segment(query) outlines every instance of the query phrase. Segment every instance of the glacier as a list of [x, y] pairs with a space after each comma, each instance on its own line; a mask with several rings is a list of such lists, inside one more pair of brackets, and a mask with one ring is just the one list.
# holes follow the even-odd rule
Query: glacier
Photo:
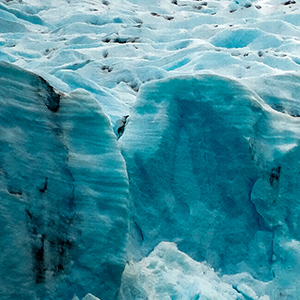
[[152, 0], [0, 0], [0, 215], [1, 238], [0, 243], [0, 299], [49, 300], [171, 300], [227, 299], [254, 300], [300, 299], [300, 255], [299, 144], [300, 134], [299, 77], [300, 4], [296, 1], [274, 0]]

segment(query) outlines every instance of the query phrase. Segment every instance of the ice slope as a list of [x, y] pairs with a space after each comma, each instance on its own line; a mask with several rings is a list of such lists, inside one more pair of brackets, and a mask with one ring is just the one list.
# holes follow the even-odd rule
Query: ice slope
[[0, 246], [1, 250], [0, 261], [0, 299], [72, 299], [74, 293], [81, 297], [90, 292], [105, 299], [113, 299], [118, 291], [125, 262], [125, 245], [128, 222], [128, 181], [124, 161], [117, 146], [115, 136], [107, 119], [95, 99], [84, 90], [76, 90], [68, 96], [59, 94], [44, 80], [40, 77], [9, 64], [1, 62], [0, 67], [1, 88], [0, 93], [0, 142], [0, 196], [1, 200], [0, 209], [1, 216], [0, 223], [1, 233]]
[[[197, 298], [204, 286], [210, 284], [212, 295], [234, 290], [233, 296], [248, 299], [299, 299], [299, 153], [299, 3], [295, 1], [275, 0], [210, 0], [206, 1], [172, 0], [30, 0], [0, 0], [0, 60], [24, 68], [31, 73], [3, 64], [1, 99], [6, 99], [3, 105], [1, 163], [3, 199], [2, 223], [6, 231], [1, 246], [5, 251], [0, 258], [3, 271], [12, 270], [1, 285], [1, 294], [8, 299], [23, 298], [44, 298], [79, 299], [89, 292], [102, 299], [112, 299], [119, 289], [125, 260], [130, 261], [123, 276], [122, 296], [134, 299], [170, 299]], [[206, 276], [196, 273], [204, 260], [219, 273]], [[74, 209], [82, 218], [71, 226], [63, 217], [72, 215]], [[145, 264], [158, 259], [162, 267], [149, 272]], [[151, 254], [154, 247], [163, 240], [175, 242], [180, 250], [163, 243]], [[186, 295], [186, 280], [192, 280], [194, 295]], [[170, 265], [166, 256], [177, 257], [179, 264]], [[73, 202], [61, 204], [64, 197], [77, 200], [75, 210]], [[127, 203], [128, 173], [130, 181], [130, 202]], [[218, 290], [218, 277], [225, 285], [225, 290]], [[105, 125], [91, 127], [90, 119]], [[128, 220], [130, 226], [128, 242], [125, 246]], [[67, 242], [70, 236], [76, 240], [75, 247]], [[192, 268], [193, 280], [185, 274]], [[181, 250], [197, 261], [182, 256]], [[172, 274], [181, 274], [176, 282]], [[165, 258], [155, 258], [165, 251]], [[14, 74], [7, 79], [8, 69]]]

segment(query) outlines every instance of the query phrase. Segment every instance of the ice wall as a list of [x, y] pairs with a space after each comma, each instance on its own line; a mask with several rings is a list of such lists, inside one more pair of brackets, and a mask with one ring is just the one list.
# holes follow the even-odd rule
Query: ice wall
[[103, 114], [97, 102], [90, 94], [81, 90], [75, 91], [68, 96], [61, 95], [40, 77], [6, 63], [0, 63], [0, 70], [0, 133], [0, 208], [1, 248], [0, 265], [0, 299], [72, 299], [74, 293], [81, 297], [90, 292], [102, 299], [114, 299], [118, 291], [125, 261], [125, 243], [128, 224], [128, 181], [124, 160], [117, 146], [115, 136], [108, 120]]
[[286, 269], [290, 263], [288, 258], [291, 245], [295, 248], [295, 257], [298, 257], [298, 240], [299, 208], [298, 198], [299, 166], [298, 160], [299, 120], [289, 114], [285, 114], [273, 109], [256, 94], [234, 81], [213, 75], [183, 77], [153, 82], [143, 86], [120, 141], [123, 154], [126, 160], [130, 182], [130, 193], [132, 209], [129, 251], [134, 260], [144, 257], [161, 241], [175, 241], [180, 249], [198, 261], [206, 260], [209, 264], [224, 274], [235, 274], [241, 272], [249, 272], [257, 280], [278, 282], [269, 291], [274, 297], [283, 290], [296, 288], [297, 283], [288, 276]]

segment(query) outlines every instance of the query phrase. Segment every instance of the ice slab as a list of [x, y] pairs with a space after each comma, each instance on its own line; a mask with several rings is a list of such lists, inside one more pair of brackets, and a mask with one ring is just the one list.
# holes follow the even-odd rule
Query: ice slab
[[71, 299], [75, 292], [81, 298], [89, 292], [104, 299], [112, 299], [118, 291], [125, 262], [125, 244], [128, 225], [128, 182], [126, 168], [109, 121], [102, 111], [97, 101], [86, 91], [78, 90], [68, 95], [62, 95], [40, 77], [7, 63], [0, 63], [0, 79], [2, 87], [0, 93], [0, 152], [0, 187], [1, 201], [0, 208], [1, 248], [0, 293], [1, 299], [11, 299], [16, 297], [22, 299]]
[[[130, 194], [132, 205], [132, 215], [129, 245], [129, 255], [134, 261], [145, 257], [160, 241], [172, 241], [177, 243], [179, 249], [198, 261], [206, 260], [210, 265], [224, 274], [235, 274], [241, 272], [248, 272], [261, 281], [268, 281], [278, 277], [278, 289], [284, 289], [287, 285], [279, 281], [287, 275], [284, 270], [289, 267], [285, 259], [287, 246], [293, 239], [298, 240], [299, 217], [298, 184], [299, 119], [274, 109], [255, 93], [235, 81], [213, 75], [179, 77], [153, 82], [143, 86], [119, 142], [126, 160], [130, 182]], [[297, 283], [292, 283], [291, 287], [296, 287]]]

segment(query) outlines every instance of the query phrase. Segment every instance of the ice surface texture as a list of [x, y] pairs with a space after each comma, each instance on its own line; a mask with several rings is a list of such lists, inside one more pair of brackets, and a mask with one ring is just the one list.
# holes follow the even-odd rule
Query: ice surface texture
[[124, 250], [128, 220], [128, 182], [124, 161], [117, 146], [115, 137], [108, 120], [103, 114], [96, 100], [84, 91], [76, 91], [69, 96], [62, 96], [53, 90], [51, 86], [39, 77], [8, 64], [0, 63], [0, 77], [1, 83], [0, 98], [1, 104], [0, 133], [0, 192], [1, 202], [0, 206], [1, 218], [0, 294], [0, 299], [71, 299], [75, 293], [81, 297], [90, 292], [105, 299], [113, 299], [118, 291], [124, 266], [125, 254]]
[[92, 93], [101, 104], [103, 110], [114, 125], [116, 120], [130, 113], [130, 108], [136, 98], [137, 92], [142, 84], [152, 80], [182, 75], [212, 73], [245, 81], [265, 75], [271, 76], [286, 72], [299, 72], [300, 68], [299, 44], [300, 32], [299, 10], [300, 2], [283, 5], [289, 2], [284, 0], [222, 1], [158, 0], [149, 2], [144, 0], [83, 1], [75, 0], [34, 0], [10, 1], [2, 0], [0, 7], [0, 59], [17, 65], [40, 75], [60, 90], [67, 93], [77, 88], [82, 88]]
[[[0, 248], [0, 287], [1, 299], [82, 299], [88, 292], [87, 298], [114, 299], [119, 289], [124, 263], [129, 260], [122, 281], [121, 297], [125, 299], [199, 299], [225, 296], [229, 299], [299, 299], [300, 238], [299, 231], [299, 137], [299, 74], [300, 66], [299, 45], [300, 33], [299, 2], [279, 0], [213, 0], [203, 1], [181, 0], [0, 0], [0, 59], [15, 66], [1, 63], [0, 150], [1, 235]], [[172, 244], [158, 244], [164, 240], [177, 243], [178, 249]], [[127, 244], [126, 237], [128, 223], [130, 227]], [[215, 269], [206, 268], [202, 260]]]

